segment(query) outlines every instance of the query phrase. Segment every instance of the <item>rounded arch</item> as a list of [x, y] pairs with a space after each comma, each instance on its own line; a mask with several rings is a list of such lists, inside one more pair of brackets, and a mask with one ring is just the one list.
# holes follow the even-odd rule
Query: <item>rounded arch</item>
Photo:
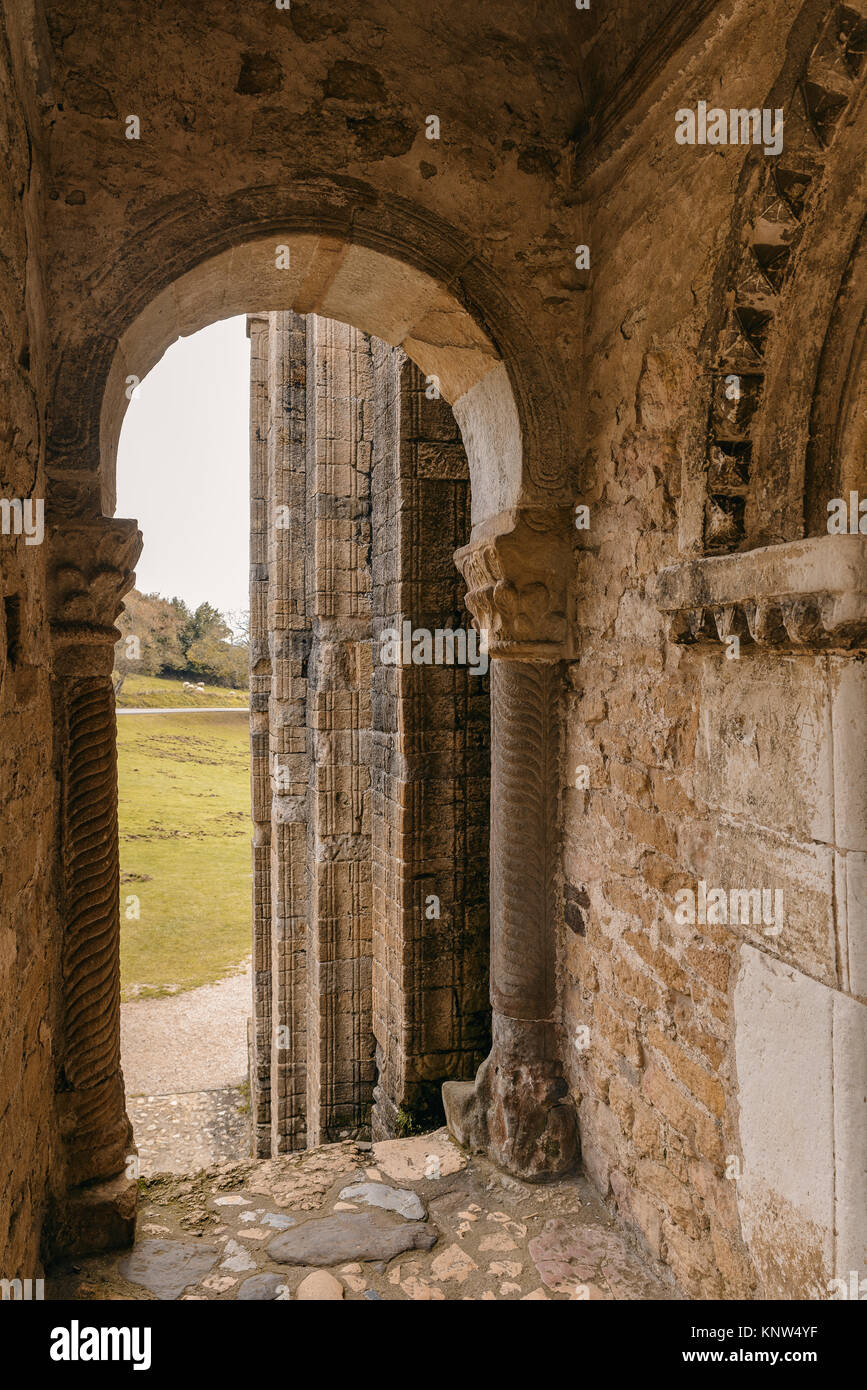
[[823, 344], [813, 399], [806, 462], [805, 495], [805, 531], [809, 536], [826, 533], [829, 501], [837, 496], [848, 500], [848, 492], [867, 490], [867, 303], [867, 218], [863, 220], [836, 298]]
[[132, 376], [142, 379], [173, 342], [219, 319], [248, 312], [287, 310], [338, 320], [401, 348], [437, 386], [454, 411], [467, 448], [474, 497], [484, 499], [484, 514], [494, 514], [515, 504], [520, 491], [522, 459], [521, 429], [505, 366], [492, 342], [453, 295], [432, 277], [378, 251], [334, 237], [287, 233], [281, 241], [271, 235], [248, 241], [202, 262], [173, 282], [146, 306], [120, 337], [105, 384], [100, 421], [101, 462], [105, 501], [113, 496], [115, 458], [121, 423], [128, 403], [127, 380]]
[[825, 166], [809, 220], [805, 220], [792, 270], [772, 332], [768, 335], [763, 400], [753, 427], [753, 481], [747, 511], [748, 531], [763, 540], [763, 517], [778, 515], [782, 540], [825, 532], [827, 494], [822, 505], [823, 520], [816, 526], [816, 494], [832, 485], [835, 466], [831, 457], [858, 335], [858, 324], [864, 313], [864, 218], [867, 205], [867, 174], [864, 169], [863, 150], [867, 132], [867, 102], [862, 98], [825, 158]]
[[247, 189], [216, 207], [203, 206], [198, 196], [156, 217], [131, 241], [123, 263], [107, 267], [89, 284], [78, 337], [61, 348], [48, 440], [52, 501], [57, 511], [114, 510], [114, 456], [125, 406], [127, 376], [143, 378], [173, 341], [230, 314], [286, 309], [337, 319], [403, 348], [426, 375], [436, 375], [459, 423], [470, 462], [474, 524], [517, 506], [565, 501], [568, 473], [560, 393], [547, 357], [538, 347], [518, 306], [459, 232], [404, 200], [374, 198], [366, 188], [316, 188], [285, 189]]
[[823, 335], [864, 207], [863, 148], [866, 109], [859, 74], [863, 66], [861, 30], [854, 14], [827, 11], [805, 2], [790, 28], [785, 61], [762, 105], [784, 111], [784, 141], [780, 153], [770, 158], [754, 147], [744, 159], [724, 251], [714, 273], [700, 355], [706, 367], [697, 379], [681, 498], [681, 539], [684, 550], [725, 553], [798, 539], [804, 532], [804, 474], [811, 406]]

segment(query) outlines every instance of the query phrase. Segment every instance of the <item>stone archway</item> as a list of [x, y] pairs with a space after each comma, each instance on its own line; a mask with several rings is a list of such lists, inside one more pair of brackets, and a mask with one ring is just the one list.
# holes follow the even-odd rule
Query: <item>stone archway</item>
[[470, 535], [467, 458], [451, 410], [403, 352], [332, 320], [280, 311], [248, 318], [251, 347], [251, 747], [253, 776], [254, 984], [248, 1055], [255, 1151], [261, 1157], [362, 1134], [377, 1139], [435, 1125], [442, 1117], [442, 1080], [473, 1077], [490, 1046], [488, 998], [488, 799], [490, 714], [486, 670], [454, 664], [451, 650], [418, 665], [394, 650], [394, 636], [408, 628], [467, 640], [463, 583], [451, 557]]
[[[113, 460], [123, 412], [125, 374], [145, 375], [173, 339], [225, 316], [268, 308], [320, 313], [401, 346], [422, 371], [440, 375], [444, 396], [458, 413], [471, 464], [486, 443], [491, 447], [474, 480], [474, 522], [514, 507], [567, 505], [576, 449], [564, 413], [568, 401], [555, 356], [543, 349], [521, 304], [480, 257], [471, 239], [415, 203], [353, 184], [321, 180], [293, 182], [291, 189], [253, 186], [211, 203], [190, 199], [165, 219], [157, 213], [125, 243], [122, 258], [92, 276], [77, 320], [58, 345], [47, 444], [47, 469], [55, 511], [111, 514]], [[288, 269], [277, 269], [277, 247], [289, 248]], [[508, 478], [509, 489], [485, 490], [485, 480]]]
[[[116, 1243], [130, 1236], [134, 1199], [118, 1046], [116, 788], [109, 671], [114, 624], [141, 545], [135, 522], [111, 521], [115, 449], [127, 396], [176, 337], [235, 313], [287, 309], [338, 320], [402, 348], [452, 405], [469, 462], [473, 529], [470, 543], [454, 556], [468, 584], [467, 603], [477, 623], [489, 632], [493, 709], [491, 896], [493, 1050], [474, 1084], [445, 1088], [446, 1113], [457, 1137], [523, 1177], [537, 1178], [568, 1170], [577, 1155], [576, 1129], [559, 1058], [553, 935], [559, 900], [559, 694], [571, 630], [568, 590], [570, 542], [560, 430], [544, 359], [478, 263], [450, 253], [458, 268], [442, 279], [419, 267], [416, 249], [400, 259], [363, 239], [280, 227], [249, 240], [236, 225], [226, 246], [204, 259], [197, 241], [181, 274], [160, 265], [154, 244], [143, 277], [154, 292], [146, 298], [129, 266], [108, 275], [96, 293], [116, 334], [69, 346], [61, 359], [50, 446], [53, 624], [59, 658], [55, 665], [55, 701], [63, 790], [65, 1059], [61, 1095], [69, 1191], [56, 1245], [68, 1250]], [[73, 1043], [86, 1060], [71, 1067]], [[84, 808], [99, 802], [98, 822]], [[425, 258], [436, 263], [429, 235]]]
[[[821, 346], [814, 391], [810, 403], [809, 435], [805, 455], [804, 534], [820, 535], [828, 529], [828, 502], [833, 497], [844, 499], [849, 508], [850, 492], [864, 489], [865, 445], [867, 441], [867, 221], [863, 221], [858, 229], [846, 268], [839, 278], [839, 288]], [[850, 535], [852, 530], [852, 518], [848, 516]]]
[[776, 160], [751, 151], [743, 161], [736, 200], [723, 254], [715, 269], [699, 354], [703, 370], [696, 376], [678, 512], [681, 552], [693, 554], [721, 554], [793, 540], [802, 533], [804, 498], [803, 458], [808, 444], [811, 407], [822, 340], [815, 327], [827, 321], [861, 219], [865, 109], [858, 74], [862, 45], [855, 14], [804, 4], [790, 30], [784, 62], [764, 100], [764, 107], [785, 109], [785, 148]]

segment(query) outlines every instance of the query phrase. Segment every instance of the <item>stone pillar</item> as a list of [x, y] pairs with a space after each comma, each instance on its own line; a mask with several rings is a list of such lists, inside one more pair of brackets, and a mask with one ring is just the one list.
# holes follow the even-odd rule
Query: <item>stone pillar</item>
[[372, 729], [373, 1027], [377, 1041], [378, 1073], [371, 1124], [374, 1140], [442, 1124], [442, 1081], [472, 1078], [490, 1047], [488, 935], [490, 708], [488, 678], [457, 664], [386, 665], [381, 658], [383, 632], [402, 632], [403, 620], [424, 631], [467, 629], [463, 580], [453, 564], [454, 550], [470, 532], [469, 468], [457, 425], [445, 400], [428, 396], [424, 376], [402, 351], [374, 341], [373, 590], [374, 621]]
[[306, 736], [307, 671], [311, 640], [309, 608], [305, 580], [307, 539], [306, 320], [291, 312], [269, 314], [267, 385], [268, 404], [266, 532], [268, 565], [267, 619], [270, 684], [268, 707], [268, 753], [270, 768], [270, 857], [271, 1103], [270, 1154], [295, 1151], [307, 1144], [307, 1011], [308, 931], [306, 877], [309, 760]]
[[113, 625], [122, 608], [122, 597], [134, 584], [133, 567], [142, 547], [136, 522], [101, 518], [54, 525], [50, 533], [49, 582], [57, 768], [61, 788], [62, 1002], [62, 1038], [57, 1085], [58, 1120], [64, 1146], [67, 1197], [55, 1220], [54, 1253], [85, 1252], [128, 1243], [134, 1235], [136, 1180], [126, 1172], [126, 1161], [132, 1150], [132, 1130], [126, 1114], [120, 1060], [119, 887], [115, 706], [111, 678], [114, 646], [121, 635]]
[[248, 1044], [251, 1120], [251, 1145], [254, 1156], [265, 1157], [271, 1154], [271, 1008], [272, 974], [270, 845], [271, 841], [271, 795], [269, 769], [269, 699], [271, 687], [271, 664], [268, 635], [268, 561], [270, 504], [268, 456], [269, 422], [268, 366], [269, 362], [269, 317], [265, 314], [248, 316], [247, 326], [251, 349], [250, 438], [250, 717], [252, 846], [253, 995]]
[[369, 338], [342, 324], [312, 316], [307, 321], [307, 521], [308, 551], [307, 594], [314, 635], [308, 670], [307, 732], [310, 767], [307, 856], [308, 923], [307, 994], [307, 1099], [309, 1147], [367, 1130], [373, 1089], [374, 1066], [371, 1012], [371, 904], [369, 763], [371, 619], [370, 532], [370, 480], [372, 449], [372, 376]]
[[343, 325], [286, 311], [250, 319], [250, 332], [263, 361], [253, 361], [251, 435], [253, 458], [252, 545], [253, 670], [251, 723], [257, 892], [256, 974], [250, 1067], [259, 1155], [292, 1151], [339, 1137], [344, 1130], [366, 1131], [373, 1083], [373, 1046], [370, 1019], [370, 886], [368, 733], [370, 724], [370, 349], [368, 339]]
[[576, 1161], [578, 1149], [576, 1121], [560, 1064], [556, 1004], [554, 940], [560, 897], [559, 799], [560, 774], [559, 696], [569, 627], [566, 600], [570, 558], [568, 518], [556, 512], [529, 509], [501, 516], [477, 528], [470, 544], [454, 556], [468, 583], [467, 604], [481, 630], [487, 629], [492, 666], [491, 863], [491, 986], [493, 1046], [473, 1083], [446, 1082], [442, 1090], [448, 1125], [459, 1142], [488, 1156], [506, 1170], [528, 1180], [566, 1173]]

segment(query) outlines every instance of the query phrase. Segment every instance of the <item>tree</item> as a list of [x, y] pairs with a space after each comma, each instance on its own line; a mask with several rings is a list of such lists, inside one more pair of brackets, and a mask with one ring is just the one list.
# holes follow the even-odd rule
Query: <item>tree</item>
[[126, 598], [124, 608], [117, 625], [123, 636], [115, 647], [115, 693], [119, 694], [126, 676], [130, 674], [158, 675], [170, 670], [182, 670], [185, 664], [185, 656], [180, 640], [180, 632], [190, 616], [186, 607], [180, 599], [167, 600], [156, 594], [143, 595], [134, 589]]
[[134, 590], [125, 598], [125, 609], [117, 623], [122, 636], [115, 649], [114, 678], [116, 696], [128, 674], [158, 675], [182, 678], [194, 675], [236, 688], [245, 689], [249, 683], [247, 639], [233, 640], [232, 628], [217, 608], [207, 602], [199, 605], [193, 613], [180, 598], [167, 599], [157, 594], [143, 595]]
[[241, 609], [228, 612], [225, 616], [233, 632], [233, 639], [236, 644], [249, 645], [250, 637], [250, 609]]
[[249, 663], [248, 648], [218, 639], [214, 634], [209, 634], [193, 642], [188, 651], [187, 656], [190, 671], [215, 683], [235, 688], [246, 688], [249, 680]]
[[189, 670], [216, 683], [238, 688], [247, 688], [249, 681], [248, 656], [248, 644], [232, 642], [232, 629], [224, 616], [210, 603], [202, 603], [193, 613], [183, 632], [181, 639], [186, 651]]
[[221, 613], [211, 603], [204, 602], [188, 617], [180, 633], [180, 639], [185, 655], [189, 655], [190, 648], [196, 643], [205, 640], [227, 641], [231, 639], [231, 629]]

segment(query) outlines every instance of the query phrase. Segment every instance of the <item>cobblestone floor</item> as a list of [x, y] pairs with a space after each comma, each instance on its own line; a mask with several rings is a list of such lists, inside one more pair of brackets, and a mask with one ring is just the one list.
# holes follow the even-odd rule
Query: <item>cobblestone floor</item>
[[545, 1185], [526, 1184], [507, 1177], [484, 1160], [464, 1155], [442, 1130], [430, 1135], [369, 1145], [347, 1142], [277, 1159], [218, 1164], [193, 1177], [164, 1176], [142, 1181], [137, 1241], [132, 1251], [78, 1260], [49, 1272], [47, 1296], [54, 1299], [320, 1300], [665, 1300], [679, 1297], [630, 1247], [589, 1184], [579, 1176]]
[[250, 1153], [248, 1092], [246, 1086], [225, 1086], [206, 1090], [172, 1094], [128, 1097], [127, 1110], [132, 1122], [142, 1177], [150, 1177], [159, 1172], [187, 1175], [223, 1162], [244, 1160]]

